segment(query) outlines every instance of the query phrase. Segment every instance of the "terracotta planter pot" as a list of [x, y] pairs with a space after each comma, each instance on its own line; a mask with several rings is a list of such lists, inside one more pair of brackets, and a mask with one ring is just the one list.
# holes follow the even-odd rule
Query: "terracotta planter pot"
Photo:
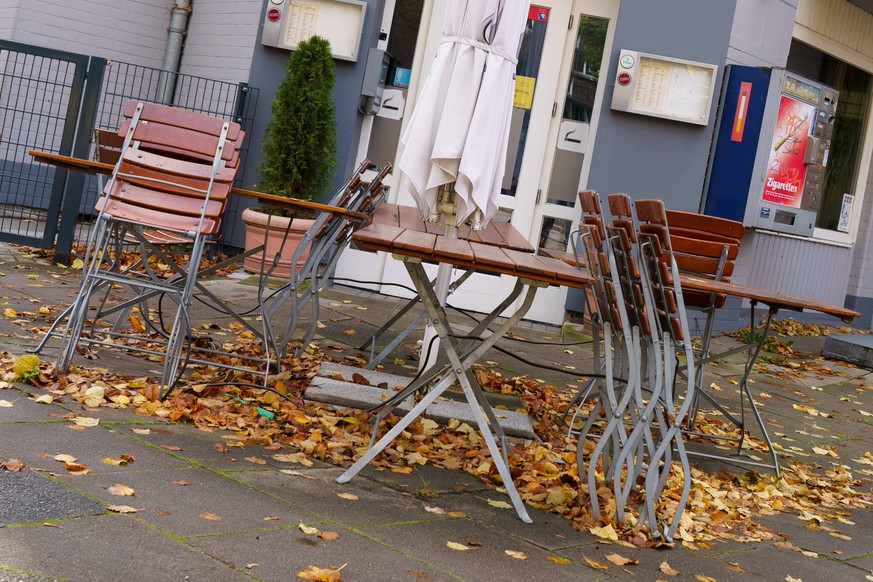
[[[292, 223], [290, 218], [279, 216], [271, 216], [250, 208], [243, 211], [242, 218], [246, 228], [245, 247], [247, 251], [263, 244], [266, 230], [269, 220], [269, 233], [266, 246], [266, 259], [263, 263], [264, 270], [269, 268], [275, 255], [281, 248], [280, 261], [271, 276], [287, 278], [291, 275], [291, 260], [298, 245], [305, 233], [314, 223], [314, 219], [305, 219], [295, 218]], [[261, 273], [263, 252], [258, 252], [246, 258], [243, 265], [246, 272], [255, 273]], [[290, 221], [291, 230], [282, 248], [282, 239]], [[308, 253], [308, 248], [298, 260], [298, 267], [306, 260]]]

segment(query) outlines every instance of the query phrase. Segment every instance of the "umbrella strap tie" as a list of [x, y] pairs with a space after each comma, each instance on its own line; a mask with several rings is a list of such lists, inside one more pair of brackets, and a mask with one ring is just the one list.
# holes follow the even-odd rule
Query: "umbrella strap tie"
[[447, 36], [442, 38], [442, 43], [463, 44], [471, 46], [500, 57], [514, 64], [518, 63], [517, 57], [508, 53], [505, 51], [491, 45], [469, 38], [454, 36]]

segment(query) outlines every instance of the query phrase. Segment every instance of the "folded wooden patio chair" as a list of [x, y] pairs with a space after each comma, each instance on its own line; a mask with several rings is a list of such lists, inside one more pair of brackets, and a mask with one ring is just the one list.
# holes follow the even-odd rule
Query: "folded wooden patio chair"
[[[657, 391], [652, 391], [648, 405], [640, 414], [640, 422], [628, 438], [628, 447], [632, 450], [644, 437], [647, 423], [658, 429], [649, 433], [656, 435], [658, 440], [646, 448], [645, 496], [640, 507], [640, 522], [649, 521], [651, 535], [656, 539], [662, 536], [671, 542], [676, 532], [690, 492], [691, 474], [682, 429], [695, 397], [695, 360], [677, 260], [663, 202], [659, 200], [636, 200], [635, 207], [639, 229], [639, 254], [647, 301], [651, 302], [652, 313], [656, 328], [652, 336], [662, 338], [658, 355], [662, 371], [662, 382]], [[681, 481], [681, 486], [674, 488], [665, 499], [662, 495], [671, 474]], [[684, 382], [678, 373], [679, 363], [677, 353], [684, 357], [688, 372]], [[658, 509], [668, 512], [667, 522], [662, 529], [658, 517]], [[674, 450], [682, 473], [676, 474], [673, 467]], [[654, 415], [660, 408], [662, 416]]]
[[[165, 354], [160, 389], [164, 395], [176, 380], [190, 326], [190, 308], [205, 244], [217, 236], [239, 162], [239, 147], [244, 137], [239, 125], [210, 116], [152, 103], [130, 101], [124, 111], [124, 119], [117, 133], [123, 139], [115, 167], [96, 205], [97, 218], [92, 230], [84, 263], [80, 292], [76, 300], [58, 320], [66, 320], [57, 365], [58, 372], [66, 372], [80, 340], [101, 342], [91, 335], [82, 336], [88, 319], [97, 320], [109, 312], [99, 310], [90, 314], [92, 300], [118, 286], [138, 290], [127, 304], [112, 307], [115, 313], [141, 303], [148, 297], [169, 297], [176, 306], [172, 321], [162, 330], [167, 337], [154, 339], [163, 348], [153, 350]], [[184, 261], [176, 263], [177, 254], [166, 252], [167, 238], [163, 235], [156, 238], [155, 233], [171, 234], [175, 240], [188, 242]], [[151, 261], [162, 261], [169, 266], [169, 276], [162, 277], [146, 267]], [[132, 265], [123, 263], [124, 252], [133, 241], [138, 246], [138, 256]]]
[[[310, 320], [303, 333], [297, 356], [306, 348], [316, 333], [319, 313], [319, 294], [330, 282], [337, 263], [350, 242], [354, 232], [367, 222], [360, 220], [353, 220], [348, 216], [326, 213], [318, 216], [313, 224], [304, 235], [291, 260], [291, 265], [299, 265], [291, 273], [289, 280], [278, 289], [267, 295], [266, 284], [272, 268], [268, 268], [262, 278], [259, 293], [263, 318], [267, 323], [267, 332], [276, 344], [280, 357], [285, 355], [290, 341], [299, 325], [301, 312], [308, 305], [310, 309]], [[362, 181], [364, 174], [370, 166], [370, 160], [364, 160], [342, 188], [331, 198], [330, 205], [371, 217], [384, 198], [384, 180], [394, 167], [387, 162], [377, 175], [369, 182]], [[269, 322], [280, 320], [285, 311], [285, 325], [277, 332]], [[273, 262], [273, 268], [278, 262], [278, 252]], [[305, 253], [306, 258], [300, 262]]]

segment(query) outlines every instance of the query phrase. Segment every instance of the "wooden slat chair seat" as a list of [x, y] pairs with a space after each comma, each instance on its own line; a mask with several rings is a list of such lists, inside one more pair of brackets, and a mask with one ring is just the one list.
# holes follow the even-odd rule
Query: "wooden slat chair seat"
[[[667, 210], [667, 219], [670, 224], [670, 233], [677, 262], [681, 272], [712, 279], [729, 281], [734, 269], [734, 265], [744, 232], [744, 226], [738, 222], [721, 218], [687, 212]], [[685, 298], [687, 307], [708, 311], [722, 307], [725, 302], [725, 294], [711, 294], [696, 292], [687, 292]]]
[[[96, 204], [97, 216], [86, 257], [79, 297], [57, 321], [67, 320], [56, 370], [62, 373], [67, 369], [80, 340], [97, 341], [94, 337], [82, 337], [85, 322], [92, 316], [88, 304], [97, 293], [110, 294], [116, 288], [134, 289], [135, 298], [116, 302], [101, 301], [93, 319], [95, 323], [108, 313], [120, 314], [156, 296], [170, 296], [176, 306], [175, 316], [162, 341], [165, 348], [161, 383], [163, 396], [177, 380], [183, 348], [189, 338], [190, 324], [189, 309], [197, 283], [198, 269], [205, 244], [217, 235], [238, 165], [239, 151], [244, 135], [238, 124], [206, 115], [157, 104], [131, 100], [124, 109], [124, 119], [114, 137], [107, 131], [96, 132], [96, 154], [104, 161], [116, 164]], [[121, 248], [133, 241], [139, 245], [141, 269], [120, 265]], [[183, 243], [189, 246], [185, 264], [175, 264], [173, 255], [162, 250], [161, 245]], [[155, 256], [171, 266], [170, 277], [158, 278], [149, 268], [149, 258]]]
[[[722, 218], [682, 211], [666, 210], [666, 219], [669, 223], [669, 235], [674, 258], [681, 273], [705, 279], [728, 282], [733, 274], [745, 228], [740, 222]], [[701, 398], [711, 399], [704, 376], [713, 336], [716, 311], [725, 306], [727, 294], [693, 290], [683, 291], [685, 306], [689, 309], [702, 313], [705, 317], [702, 329], [697, 328], [701, 339], [700, 346], [695, 351], [697, 359], [695, 401], [688, 418], [689, 427], [693, 427], [698, 411]], [[641, 228], [665, 228], [650, 226]]]

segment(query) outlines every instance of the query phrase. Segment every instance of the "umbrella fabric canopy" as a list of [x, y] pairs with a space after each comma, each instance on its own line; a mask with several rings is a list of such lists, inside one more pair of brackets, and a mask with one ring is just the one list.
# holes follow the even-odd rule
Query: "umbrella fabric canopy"
[[456, 224], [462, 224], [478, 209], [482, 214], [482, 221], [474, 220], [474, 228], [483, 227], [496, 213], [505, 164], [511, 111], [513, 103], [516, 57], [528, 14], [529, 0], [448, 0], [441, 43], [408, 127], [402, 140], [405, 147], [399, 166], [424, 218], [433, 221], [438, 220], [437, 195], [440, 186], [454, 181], [458, 207]]

